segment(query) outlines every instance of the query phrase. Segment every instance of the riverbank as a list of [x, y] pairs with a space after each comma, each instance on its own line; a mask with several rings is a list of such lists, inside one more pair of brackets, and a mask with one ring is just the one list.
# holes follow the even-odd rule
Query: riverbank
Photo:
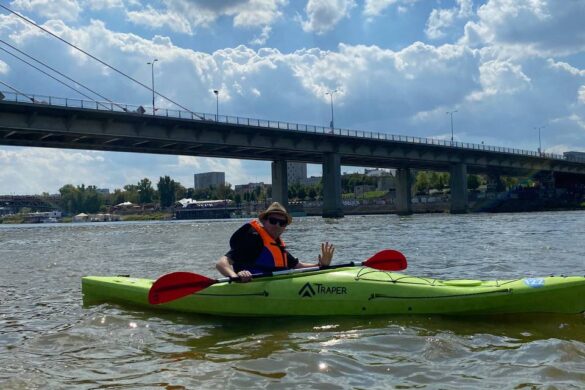
[[[539, 199], [535, 200], [517, 199], [484, 199], [469, 201], [469, 213], [485, 212], [490, 213], [533, 212], [585, 210], [585, 202], [561, 200], [557, 199]], [[394, 204], [359, 204], [343, 205], [344, 215], [373, 215], [396, 214], [396, 208]], [[153, 212], [144, 211], [136, 214], [125, 214], [117, 215], [120, 221], [157, 221], [172, 220], [176, 215], [172, 212], [163, 212], [159, 211]], [[449, 213], [450, 205], [449, 201], [438, 201], [432, 202], [416, 201], [412, 203], [412, 214]], [[322, 216], [322, 207], [311, 205], [300, 208], [298, 204], [290, 209], [298, 216]], [[0, 224], [23, 224], [28, 223], [25, 214], [15, 214], [0, 218]], [[63, 217], [57, 223], [74, 223], [73, 217]], [[257, 211], [243, 213], [241, 217], [251, 217], [257, 215]]]
[[[162, 212], [158, 211], [156, 212], [144, 212], [137, 214], [127, 214], [119, 215], [119, 221], [152, 221], [169, 220], [173, 219], [173, 212]], [[0, 224], [23, 224], [27, 223], [26, 215], [20, 214], [14, 214], [16, 215], [11, 215], [0, 218]], [[57, 223], [75, 223], [72, 216], [68, 216], [60, 219]], [[99, 222], [92, 222], [95, 223], [101, 223]]]

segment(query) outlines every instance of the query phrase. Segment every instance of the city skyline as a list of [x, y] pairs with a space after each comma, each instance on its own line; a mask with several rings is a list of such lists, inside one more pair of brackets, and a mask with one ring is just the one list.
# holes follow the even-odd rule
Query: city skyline
[[[215, 2], [172, 0], [160, 2], [55, 0], [51, 2], [14, 0], [3, 4], [119, 69], [160, 93], [194, 111], [329, 126], [333, 120], [336, 127], [475, 143], [557, 153], [585, 148], [585, 28], [579, 19], [585, 12], [585, 2], [528, 0], [355, 1], [351, 0], [291, 2], [282, 0]], [[0, 193], [35, 194], [54, 191], [64, 185], [92, 181], [98, 188], [118, 188], [146, 177], [154, 182], [166, 174], [185, 185], [191, 181], [193, 171], [224, 171], [229, 183], [271, 182], [270, 162], [226, 159], [1, 146], [0, 151]], [[3, 35], [0, 56], [0, 80], [25, 93], [83, 98], [13, 57], [15, 47], [115, 101], [152, 108], [153, 92], [125, 79], [1, 8], [0, 29]], [[171, 103], [155, 96], [155, 108], [176, 108]], [[321, 166], [308, 165], [308, 176], [321, 175]], [[361, 171], [361, 167], [341, 167]]]

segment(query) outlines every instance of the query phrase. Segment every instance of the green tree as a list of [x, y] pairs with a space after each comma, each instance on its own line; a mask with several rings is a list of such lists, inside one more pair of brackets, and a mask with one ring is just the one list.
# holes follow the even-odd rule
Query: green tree
[[97, 186], [90, 185], [81, 192], [82, 206], [82, 210], [78, 210], [83, 212], [92, 213], [96, 213], [100, 211], [104, 203], [103, 196], [97, 192]]
[[182, 199], [187, 197], [187, 190], [184, 186], [177, 182], [175, 182], [175, 199], [177, 200]]
[[191, 198], [191, 199], [195, 198], [195, 189], [193, 188], [189, 188], [186, 190], [185, 197], [187, 198]]
[[428, 172], [424, 171], [419, 171], [416, 176], [415, 181], [414, 188], [416, 193], [427, 193], [430, 188], [430, 180]]
[[97, 191], [97, 187], [91, 185], [87, 187], [83, 184], [76, 187], [70, 184], [67, 184], [59, 189], [61, 196], [60, 205], [63, 210], [69, 213], [75, 214], [80, 212], [95, 213], [101, 210], [105, 203], [104, 197], [99, 193]]
[[307, 198], [307, 194], [306, 187], [304, 186], [300, 186], [300, 187], [297, 194], [299, 200], [305, 200], [306, 196]]
[[125, 201], [131, 202], [136, 204], [139, 203], [139, 194], [138, 187], [135, 185], [126, 185], [124, 186], [125, 196]]
[[207, 200], [211, 199], [211, 189], [209, 188], [201, 188], [203, 189], [198, 189], [194, 190], [193, 194], [193, 198], [197, 200]]
[[299, 185], [298, 183], [294, 183], [288, 187], [288, 195], [289, 199], [296, 199], [298, 196]]
[[160, 199], [160, 204], [161, 208], [165, 208], [169, 207], [175, 203], [176, 199], [176, 191], [178, 183], [173, 180], [168, 176], [163, 176], [165, 177], [160, 177], [159, 181], [157, 185], [158, 190]]
[[119, 189], [115, 189], [113, 193], [110, 196], [110, 200], [112, 205], [117, 205], [126, 201], [125, 194], [124, 190]]
[[152, 186], [152, 182], [148, 178], [144, 178], [138, 182], [136, 191], [138, 192], [138, 199], [140, 204], [148, 203], [152, 203], [154, 198], [155, 192], [154, 188]]
[[449, 186], [450, 174], [445, 172], [441, 173], [435, 172], [434, 171], [430, 173], [429, 178], [429, 188], [431, 189], [442, 190], [447, 187]]
[[74, 213], [77, 208], [77, 197], [78, 199], [77, 193], [78, 191], [76, 187], [71, 184], [67, 184], [59, 189], [60, 197], [60, 206], [65, 212], [70, 213]]
[[225, 184], [221, 184], [214, 188], [214, 198], [217, 199], [221, 199], [221, 200], [233, 198], [231, 186], [230, 182]]

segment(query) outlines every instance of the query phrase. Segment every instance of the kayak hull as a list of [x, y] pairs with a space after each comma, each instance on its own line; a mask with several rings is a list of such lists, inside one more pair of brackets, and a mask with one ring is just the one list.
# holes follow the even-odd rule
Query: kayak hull
[[585, 311], [585, 277], [573, 276], [556, 276], [510, 280], [481, 281], [475, 280], [442, 280], [410, 276], [404, 274], [380, 271], [365, 267], [348, 267], [340, 269], [302, 273], [253, 280], [248, 283], [218, 283], [198, 292], [165, 304], [155, 305], [148, 304], [148, 292], [154, 280], [127, 277], [89, 276], [82, 278], [82, 290], [85, 303], [113, 302], [136, 306], [181, 312], [231, 316], [308, 316], [414, 314], [471, 315], [527, 313], [580, 313]]

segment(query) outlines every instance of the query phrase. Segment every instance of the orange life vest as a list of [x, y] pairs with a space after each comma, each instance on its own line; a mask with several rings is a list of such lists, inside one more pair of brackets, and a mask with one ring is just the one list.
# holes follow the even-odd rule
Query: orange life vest
[[258, 220], [254, 220], [249, 223], [259, 234], [263, 242], [264, 247], [259, 257], [256, 261], [256, 264], [262, 268], [271, 267], [279, 269], [286, 269], [288, 264], [287, 259], [287, 255], [285, 249], [285, 243], [280, 239], [277, 241], [265, 230]]

